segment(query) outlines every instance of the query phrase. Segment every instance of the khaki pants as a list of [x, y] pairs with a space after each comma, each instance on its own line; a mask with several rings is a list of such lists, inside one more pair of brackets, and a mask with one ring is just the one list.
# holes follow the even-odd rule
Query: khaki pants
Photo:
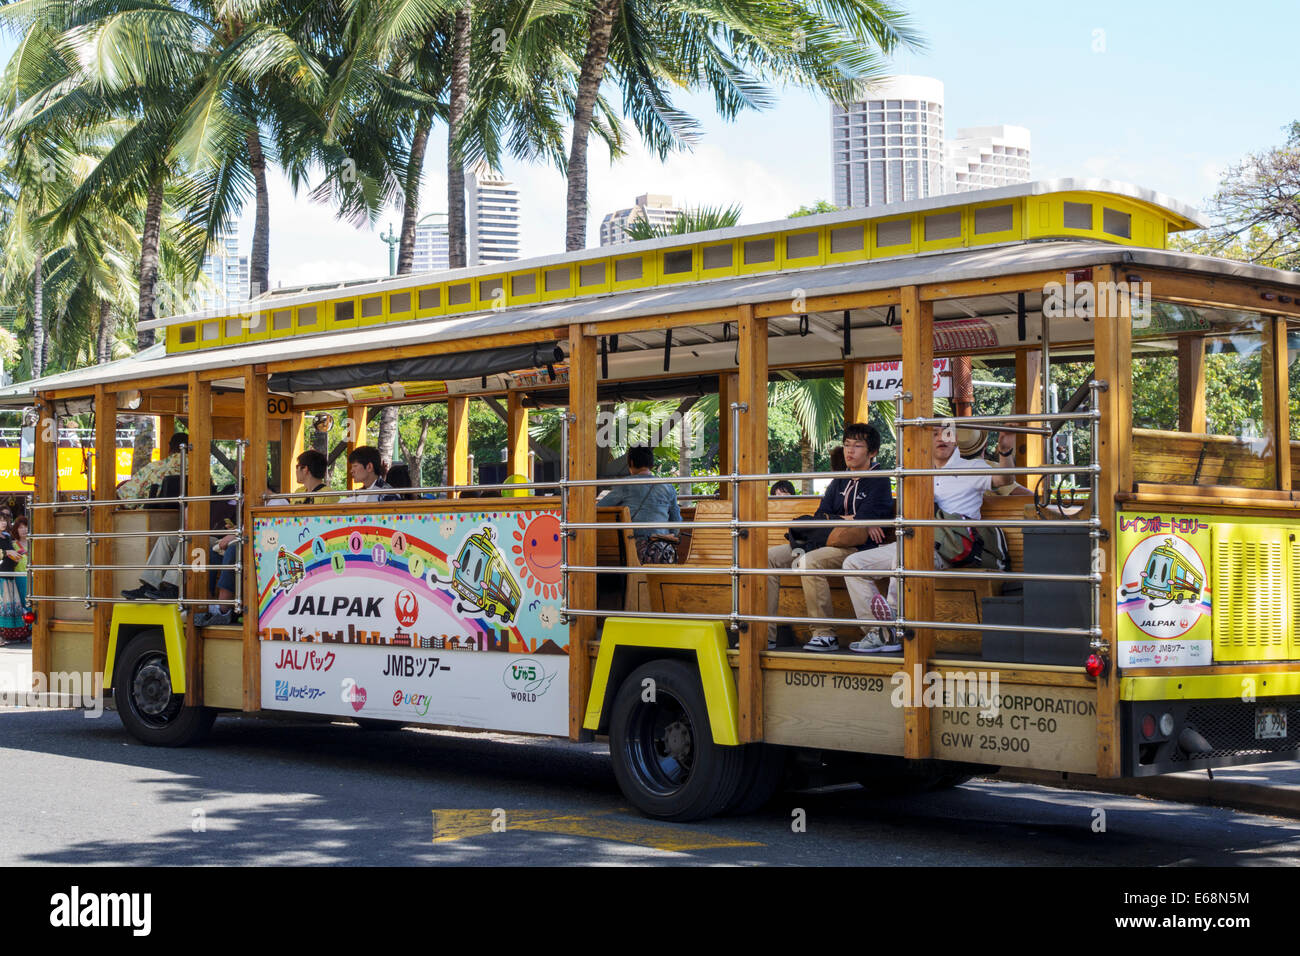
[[[793, 557], [789, 543], [770, 547], [768, 554], [769, 568], [822, 569], [839, 569], [847, 557], [855, 553], [853, 549], [826, 547], [807, 552], [797, 558]], [[800, 575], [808, 617], [834, 618], [829, 582], [826, 577], [817, 575]], [[778, 612], [780, 584], [778, 576], [769, 576], [767, 592], [767, 616], [776, 616]], [[834, 628], [824, 625], [814, 625], [811, 632], [815, 636], [821, 634], [834, 635]]]
[[[864, 622], [863, 628], [864, 634], [879, 621], [891, 621], [896, 618], [897, 598], [897, 578], [890, 577], [887, 598], [882, 595], [875, 579], [863, 576], [846, 576], [845, 580], [858, 620]], [[842, 566], [846, 570], [878, 570], [884, 572], [891, 571], [897, 563], [897, 550], [893, 544], [857, 552], [845, 559]], [[934, 554], [934, 567], [939, 570], [950, 566], [936, 550]]]
[[150, 553], [147, 564], [160, 566], [140, 573], [140, 581], [156, 589], [163, 583], [179, 586], [181, 573], [171, 568], [164, 570], [161, 566], [171, 564], [178, 564], [182, 557], [179, 535], [164, 535], [159, 538]]

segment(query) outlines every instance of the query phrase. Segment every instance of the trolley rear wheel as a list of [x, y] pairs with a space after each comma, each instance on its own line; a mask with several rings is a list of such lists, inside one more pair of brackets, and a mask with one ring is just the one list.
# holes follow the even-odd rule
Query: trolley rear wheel
[[645, 663], [622, 682], [614, 700], [609, 728], [610, 748], [615, 775], [626, 798], [646, 816], [681, 822], [705, 818], [721, 812], [741, 785], [744, 757], [743, 748], [715, 744], [703, 692], [697, 672], [679, 660], [665, 659]]

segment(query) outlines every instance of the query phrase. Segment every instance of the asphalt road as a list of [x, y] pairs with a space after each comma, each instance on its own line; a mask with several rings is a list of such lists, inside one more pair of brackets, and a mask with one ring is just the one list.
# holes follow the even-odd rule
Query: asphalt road
[[[411, 730], [371, 733], [348, 725], [232, 716], [220, 718], [208, 743], [188, 750], [146, 748], [128, 737], [114, 713], [88, 720], [79, 711], [1, 709], [0, 719], [0, 865], [421, 864], [554, 865], [558, 864], [971, 865], [1158, 866], [1300, 864], [1300, 823], [1225, 810], [979, 779], [949, 792], [903, 798], [872, 798], [856, 787], [784, 795], [761, 814], [681, 826], [650, 822], [628, 809], [615, 784], [606, 748], [506, 735]], [[1104, 811], [1105, 832], [1094, 832], [1099, 810]]]

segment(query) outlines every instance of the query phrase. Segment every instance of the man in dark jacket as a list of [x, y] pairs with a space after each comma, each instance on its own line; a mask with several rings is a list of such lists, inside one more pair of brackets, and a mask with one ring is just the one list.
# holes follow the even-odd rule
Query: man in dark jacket
[[[881, 520], [894, 518], [894, 502], [888, 477], [834, 478], [826, 490], [816, 512], [818, 518], [844, 517], [860, 520]], [[884, 529], [877, 527], [832, 528], [824, 546], [797, 555], [789, 543], [769, 548], [769, 568], [840, 569], [846, 558], [860, 550], [874, 547], [885, 540]], [[845, 428], [843, 446], [847, 471], [873, 470], [881, 439], [878, 431], [869, 424], [853, 423]], [[808, 618], [834, 618], [828, 579], [819, 575], [804, 574], [801, 578]], [[827, 625], [812, 625], [812, 637], [804, 649], [812, 651], [836, 651], [838, 644], [833, 628]], [[779, 577], [769, 576], [767, 597], [768, 616], [776, 616], [779, 605]], [[793, 629], [788, 625], [780, 625], [769, 647], [793, 646]]]

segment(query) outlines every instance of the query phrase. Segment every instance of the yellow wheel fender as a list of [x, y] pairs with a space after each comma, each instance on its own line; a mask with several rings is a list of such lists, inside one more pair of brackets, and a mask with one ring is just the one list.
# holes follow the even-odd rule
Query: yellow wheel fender
[[727, 634], [722, 622], [633, 618], [606, 619], [593, 672], [591, 689], [583, 723], [584, 730], [599, 730], [616, 651], [620, 648], [694, 653], [698, 667], [714, 741], [718, 745], [738, 746], [738, 697], [734, 678], [727, 656]]
[[114, 606], [110, 623], [105, 670], [105, 690], [112, 690], [115, 661], [120, 635], [123, 643], [140, 630], [160, 628], [163, 632], [173, 693], [184, 694], [186, 690], [185, 669], [185, 630], [179, 607], [175, 604], [153, 603], [119, 603]]

